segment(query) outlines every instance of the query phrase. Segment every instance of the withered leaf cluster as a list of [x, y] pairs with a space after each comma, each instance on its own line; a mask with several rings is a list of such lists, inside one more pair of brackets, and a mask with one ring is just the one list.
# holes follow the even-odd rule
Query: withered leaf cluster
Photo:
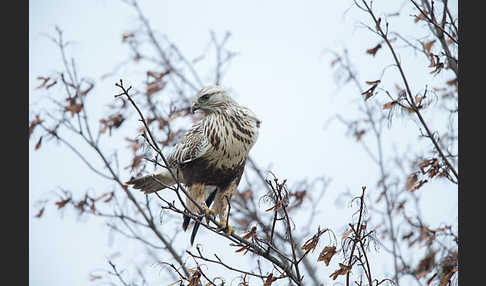
[[71, 114], [71, 117], [73, 117], [83, 109], [83, 105], [82, 103], [78, 103], [74, 97], [72, 98], [66, 98], [66, 102], [67, 100], [69, 104], [67, 106], [66, 105], [64, 110], [67, 112], [68, 110]]
[[101, 123], [102, 127], [99, 132], [102, 134], [106, 132], [108, 129], [110, 137], [113, 128], [117, 129], [121, 126], [125, 119], [123, 115], [120, 113], [117, 114], [111, 115], [106, 119], [100, 119], [99, 122]]
[[435, 257], [436, 253], [434, 252], [430, 252], [425, 255], [420, 261], [417, 267], [414, 272], [414, 273], [418, 279], [425, 277], [428, 273], [432, 271], [434, 266], [435, 266]]
[[195, 271], [191, 276], [187, 285], [188, 286], [195, 286], [199, 285], [200, 280], [202, 275], [200, 271]]
[[374, 91], [378, 85], [381, 81], [382, 80], [377, 80], [375, 81], [366, 81], [366, 85], [367, 84], [372, 86], [367, 90], [363, 92], [362, 91], [362, 95], [365, 95], [365, 101], [372, 97], [374, 95]]
[[146, 92], [147, 96], [151, 96], [155, 93], [164, 89], [167, 84], [167, 83], [162, 79], [172, 71], [170, 70], [166, 70], [168, 71], [161, 72], [147, 71], [147, 76], [150, 80], [147, 81], [146, 89], [145, 93]]
[[56, 79], [49, 78], [51, 77], [46, 77], [38, 76], [37, 79], [43, 82], [38, 86], [35, 88], [39, 89], [43, 88], [48, 89], [58, 83]]
[[[96, 212], [97, 209], [95, 203], [101, 200], [105, 203], [109, 203], [113, 199], [115, 195], [113, 191], [109, 192], [105, 192], [97, 197], [93, 197], [86, 193], [82, 199], [76, 200], [73, 198], [71, 192], [67, 191], [68, 190], [63, 190], [63, 194], [59, 200], [54, 202], [58, 210], [65, 208], [67, 205], [71, 205], [80, 212], [80, 214], [84, 213], [86, 210], [90, 210], [92, 212]], [[43, 214], [41, 214], [37, 217], [39, 217]]]

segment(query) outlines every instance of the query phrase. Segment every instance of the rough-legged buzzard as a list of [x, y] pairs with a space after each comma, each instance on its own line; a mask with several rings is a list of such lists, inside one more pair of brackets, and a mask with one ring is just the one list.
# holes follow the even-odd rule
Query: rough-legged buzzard
[[[239, 104], [222, 88], [218, 86], [209, 86], [200, 90], [191, 108], [193, 112], [200, 109], [203, 113], [203, 118], [192, 126], [177, 144], [167, 158], [168, 166], [177, 176], [177, 180], [186, 186], [190, 195], [205, 211], [204, 215], [217, 214], [221, 225], [223, 225], [227, 233], [232, 233], [232, 229], [227, 223], [227, 214], [228, 201], [236, 190], [242, 176], [249, 151], [256, 142], [261, 121], [254, 114], [251, 110]], [[126, 184], [132, 184], [134, 189], [139, 189], [146, 193], [156, 192], [176, 183], [169, 171], [164, 169], [159, 172], [130, 180]], [[191, 212], [198, 212], [198, 208], [186, 197], [186, 205]], [[185, 215], [182, 229], [186, 230], [191, 219]], [[199, 225], [195, 223], [191, 239], [192, 244]], [[214, 200], [214, 204], [210, 210], [209, 207]]]

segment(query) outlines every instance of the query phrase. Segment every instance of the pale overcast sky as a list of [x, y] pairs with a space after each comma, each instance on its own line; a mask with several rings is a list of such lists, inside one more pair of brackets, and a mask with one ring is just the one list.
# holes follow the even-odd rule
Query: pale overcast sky
[[[362, 186], [374, 187], [376, 183], [376, 171], [365, 151], [352, 138], [346, 137], [346, 128], [335, 120], [325, 128], [328, 120], [338, 113], [353, 117], [359, 96], [353, 87], [338, 89], [330, 65], [332, 58], [325, 50], [330, 49], [340, 52], [345, 46], [349, 49], [352, 60], [361, 63], [357, 70], [363, 81], [378, 79], [389, 58], [368, 56], [365, 52], [380, 41], [359, 22], [369, 20], [365, 14], [352, 6], [351, 1], [282, 1], [140, 1], [140, 6], [154, 29], [178, 46], [189, 59], [199, 56], [208, 44], [211, 30], [221, 37], [227, 30], [232, 33], [228, 48], [238, 53], [223, 80], [224, 85], [232, 89], [238, 101], [251, 108], [263, 121], [258, 142], [250, 153], [261, 167], [268, 167], [280, 177], [290, 182], [305, 178], [324, 176], [333, 179], [324, 199], [325, 209], [318, 223], [339, 231], [353, 212], [346, 204], [337, 207], [334, 203], [339, 193], [349, 190], [358, 195]], [[112, 185], [92, 174], [65, 148], [50, 144], [37, 151], [32, 150], [35, 141], [30, 144], [29, 155], [30, 217], [29, 262], [30, 285], [94, 285], [89, 280], [89, 272], [98, 269], [107, 269], [107, 258], [119, 249], [124, 240], [110, 235], [102, 221], [94, 218], [78, 219], [74, 211], [66, 210], [62, 215], [50, 206], [42, 219], [35, 219], [35, 201], [50, 196], [64, 187], [81, 193], [88, 189], [108, 189]], [[121, 35], [140, 25], [133, 10], [121, 1], [31, 0], [29, 4], [29, 99], [31, 106], [37, 106], [42, 93], [34, 88], [39, 84], [35, 77], [55, 72], [62, 67], [58, 50], [45, 35], [55, 35], [55, 26], [63, 29], [65, 40], [73, 41], [68, 50], [69, 56], [76, 59], [79, 73], [96, 81], [96, 87], [91, 95], [96, 95], [101, 113], [103, 106], [113, 100], [114, 82], [121, 78], [135, 85], [142, 83], [131, 80], [144, 71], [143, 66], [118, 70], [114, 76], [101, 80], [102, 75], [113, 70], [116, 65], [127, 58], [128, 50], [121, 42]], [[457, 220], [457, 190], [448, 185], [437, 183], [436, 190], [423, 195], [425, 203], [441, 202], [442, 206], [424, 211], [424, 216], [438, 223], [448, 214], [452, 221]], [[418, 135], [417, 126], [412, 120], [396, 118], [393, 123], [396, 127], [385, 134], [397, 142], [415, 142]], [[418, 61], [409, 61], [404, 66], [415, 85], [417, 91], [425, 88], [428, 73]], [[374, 1], [377, 10], [389, 12], [398, 11], [404, 1]], [[200, 231], [199, 241], [221, 245], [221, 240]], [[154, 282], [159, 275], [160, 269], [152, 265], [146, 265]], [[390, 72], [385, 75], [389, 88], [400, 80]], [[123, 259], [132, 262], [131, 249], [127, 249]], [[414, 35], [413, 31], [405, 30], [403, 35], [418, 38], [425, 35]], [[411, 9], [402, 9], [403, 18], [414, 13]], [[396, 19], [394, 29], [399, 30], [402, 23]], [[112, 142], [121, 144], [119, 149], [125, 149], [127, 142]], [[392, 270], [386, 265], [380, 265], [385, 272]], [[323, 270], [322, 277], [329, 277], [328, 270]], [[165, 286], [172, 281], [157, 281]], [[403, 57], [413, 57], [413, 53], [405, 53]], [[444, 74], [445, 78], [450, 79], [452, 74]], [[408, 147], [398, 145], [400, 151]], [[227, 255], [231, 259], [232, 249]]]

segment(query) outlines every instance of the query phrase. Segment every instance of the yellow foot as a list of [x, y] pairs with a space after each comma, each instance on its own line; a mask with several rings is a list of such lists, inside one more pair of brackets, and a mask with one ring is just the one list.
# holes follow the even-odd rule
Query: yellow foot
[[229, 225], [224, 223], [222, 223], [222, 227], [217, 230], [220, 231], [224, 231], [226, 236], [229, 236], [234, 233], [234, 229]]
[[227, 225], [225, 229], [225, 233], [228, 237], [229, 236], [234, 233], [234, 230], [231, 226]]
[[209, 217], [212, 216], [214, 217], [216, 214], [216, 212], [214, 210], [210, 209], [207, 207], [205, 207], [204, 210], [204, 214], [206, 218], [206, 222], [209, 223]]

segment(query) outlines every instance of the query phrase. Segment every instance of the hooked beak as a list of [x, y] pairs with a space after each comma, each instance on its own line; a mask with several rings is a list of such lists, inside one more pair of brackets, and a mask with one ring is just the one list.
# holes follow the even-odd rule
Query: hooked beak
[[199, 104], [195, 101], [194, 101], [191, 106], [190, 111], [192, 113], [193, 113], [197, 110], [200, 109]]

